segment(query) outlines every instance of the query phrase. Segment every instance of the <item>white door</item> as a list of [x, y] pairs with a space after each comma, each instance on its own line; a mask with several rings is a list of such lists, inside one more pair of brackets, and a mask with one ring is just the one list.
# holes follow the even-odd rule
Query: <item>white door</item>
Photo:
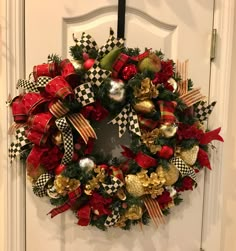
[[[46, 215], [51, 209], [49, 202], [38, 198], [32, 194], [30, 183], [28, 184], [26, 194], [26, 251], [55, 250], [59, 251], [90, 250], [109, 250], [113, 251], [132, 250], [139, 251], [143, 250], [176, 251], [200, 251], [201, 241], [204, 177], [203, 173], [198, 181], [199, 185], [195, 191], [184, 194], [184, 203], [172, 210], [166, 224], [156, 229], [152, 224], [141, 231], [139, 227], [135, 228], [129, 232], [112, 228], [107, 233], [93, 228], [83, 228], [76, 225], [74, 216], [69, 211], [52, 219]], [[155, 0], [143, 1], [127, 0], [125, 37], [127, 46], [134, 47], [160, 49], [170, 58], [182, 60], [190, 59], [189, 75], [196, 85], [202, 87], [202, 92], [207, 95], [209, 88], [210, 60], [210, 44], [213, 16], [213, 0], [185, 0], [181, 1], [171, 0]], [[49, 53], [56, 53], [64, 57], [68, 55], [68, 46], [73, 45], [72, 33], [80, 34], [85, 31], [91, 34], [101, 46], [106, 41], [110, 26], [116, 30], [117, 22], [117, 0], [86, 1], [72, 0], [43, 0], [39, 1], [25, 0], [26, 61], [26, 74], [32, 73], [32, 66], [45, 62]]]

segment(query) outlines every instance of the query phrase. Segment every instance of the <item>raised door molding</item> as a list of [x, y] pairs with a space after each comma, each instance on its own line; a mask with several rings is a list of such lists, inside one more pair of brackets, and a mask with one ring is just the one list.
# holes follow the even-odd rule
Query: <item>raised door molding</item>
[[[4, 221], [1, 220], [0, 225], [1, 236], [3, 236], [4, 242], [0, 242], [0, 249], [6, 251], [25, 251], [25, 194], [24, 169], [17, 164], [13, 166], [10, 165], [7, 156], [7, 147], [10, 141], [10, 137], [7, 137], [7, 130], [11, 122], [10, 116], [8, 110], [4, 109], [6, 100], [9, 93], [15, 94], [15, 83], [19, 77], [24, 77], [24, 59], [25, 55], [24, 50], [24, 0], [1, 0], [1, 18], [0, 22], [1, 54], [1, 67], [0, 76], [2, 81], [0, 96], [1, 107], [0, 114], [1, 118], [0, 137], [1, 150], [0, 157], [1, 164], [0, 191], [1, 198], [5, 198], [0, 208], [0, 212]], [[228, 104], [230, 89], [231, 52], [232, 50], [234, 19], [234, 0], [215, 0], [215, 10], [214, 27], [218, 30], [217, 53], [216, 58], [211, 67], [211, 77], [210, 100], [217, 100], [219, 105], [216, 107], [214, 112], [209, 121], [209, 127], [214, 128], [221, 123], [223, 136], [226, 134], [228, 117]], [[223, 145], [219, 145], [217, 153], [213, 153], [212, 156], [214, 163], [218, 163], [212, 172], [206, 174], [203, 219], [202, 242], [202, 248], [206, 251], [221, 251], [221, 242], [222, 206], [222, 181], [223, 165], [225, 154]]]
[[10, 113], [10, 109], [6, 109], [6, 101], [10, 92], [13, 98], [16, 94], [16, 83], [17, 79], [24, 76], [25, 55], [24, 48], [24, 0], [0, 0], [1, 7], [0, 10], [1, 14], [0, 23], [0, 36], [1, 40], [0, 45], [0, 70], [1, 83], [0, 96], [0, 145], [1, 149], [0, 154], [0, 179], [1, 183], [0, 190], [2, 200], [0, 202], [1, 205], [0, 210], [4, 210], [1, 212], [0, 230], [3, 237], [4, 241], [0, 243], [0, 250], [7, 251], [25, 251], [25, 178], [24, 180], [25, 174], [24, 168], [17, 163], [10, 165], [8, 158], [8, 148], [12, 138], [8, 134], [8, 130], [9, 126], [12, 122]]

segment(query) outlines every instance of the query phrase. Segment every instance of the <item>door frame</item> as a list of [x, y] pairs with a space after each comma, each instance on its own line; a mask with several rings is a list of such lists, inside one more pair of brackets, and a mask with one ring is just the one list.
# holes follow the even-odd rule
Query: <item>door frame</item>
[[[234, 0], [215, 0], [214, 21], [213, 27], [217, 29], [218, 36], [217, 43], [216, 59], [211, 64], [211, 73], [210, 80], [215, 86], [211, 85], [209, 98], [212, 100], [217, 100], [219, 105], [215, 108], [214, 115], [210, 117], [209, 126], [213, 128], [219, 124], [219, 117], [223, 129], [222, 136], [226, 135], [228, 119], [228, 103], [230, 91], [231, 55], [233, 40], [234, 16]], [[8, 152], [5, 146], [0, 154], [1, 168], [1, 175], [0, 198], [2, 198], [0, 205], [0, 250], [9, 251], [25, 251], [25, 185], [24, 178], [25, 173], [23, 168], [19, 168], [19, 163], [13, 166], [10, 165], [7, 158]], [[9, 93], [16, 94], [15, 87], [15, 83], [19, 77], [24, 77], [25, 72], [24, 65], [25, 67], [24, 14], [24, 0], [0, 0], [0, 11], [1, 15], [0, 24], [0, 37], [2, 41], [0, 49], [1, 55], [0, 82], [7, 84], [1, 86], [0, 99], [2, 108], [5, 106], [4, 101], [7, 100]], [[205, 179], [203, 218], [202, 231], [202, 247], [198, 247], [206, 251], [214, 250], [221, 251], [221, 235], [223, 204], [223, 189], [222, 178], [226, 147], [222, 144], [217, 146], [218, 149], [217, 154], [212, 153], [212, 159], [217, 163], [212, 172], [206, 172]], [[0, 115], [2, 122], [1, 126], [2, 136], [1, 144], [8, 147], [10, 141], [7, 136], [7, 129], [11, 122], [11, 117], [7, 109], [0, 109]], [[223, 156], [218, 160], [218, 156]]]

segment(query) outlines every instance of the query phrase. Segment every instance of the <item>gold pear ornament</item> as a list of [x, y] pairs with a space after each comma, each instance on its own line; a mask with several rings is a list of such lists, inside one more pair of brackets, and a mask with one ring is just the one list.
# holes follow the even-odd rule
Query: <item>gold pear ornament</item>
[[191, 166], [193, 166], [195, 163], [197, 159], [199, 148], [199, 147], [200, 146], [196, 145], [190, 149], [182, 150], [181, 149], [180, 156], [185, 163]]
[[166, 180], [164, 184], [167, 186], [170, 186], [174, 184], [178, 180], [179, 176], [179, 171], [174, 164], [169, 163], [169, 167], [167, 168], [163, 168], [163, 166], [159, 165], [156, 170], [156, 172], [159, 176], [163, 176], [165, 180]]
[[153, 112], [155, 112], [155, 107], [154, 103], [151, 100], [147, 99], [149, 100], [145, 100], [137, 101], [133, 106], [134, 110], [139, 113], [145, 114], [149, 114]]

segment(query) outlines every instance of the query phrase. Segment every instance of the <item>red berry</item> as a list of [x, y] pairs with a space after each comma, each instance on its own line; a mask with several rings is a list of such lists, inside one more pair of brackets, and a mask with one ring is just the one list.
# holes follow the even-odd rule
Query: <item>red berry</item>
[[83, 60], [85, 61], [89, 59], [89, 55], [85, 52], [83, 52], [82, 56], [83, 54]]

